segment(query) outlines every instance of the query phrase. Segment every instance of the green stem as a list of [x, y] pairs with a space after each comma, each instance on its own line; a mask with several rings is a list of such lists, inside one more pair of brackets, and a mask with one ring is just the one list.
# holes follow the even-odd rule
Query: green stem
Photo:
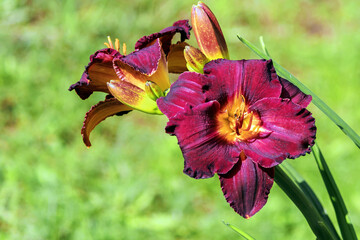
[[339, 226], [343, 239], [349, 240], [353, 240], [357, 239], [357, 237], [354, 229], [350, 219], [348, 215], [348, 212], [342, 197], [333, 177], [321, 151], [319, 147], [315, 144], [312, 148], [312, 151], [322, 177], [329, 195], [334, 208]]
[[[295, 77], [284, 68], [280, 65], [277, 62], [273, 61], [277, 74], [291, 82], [299, 88], [304, 93], [312, 96], [312, 102], [325, 114], [353, 141], [358, 148], [360, 148], [360, 138], [358, 134], [341, 118], [329, 107], [316, 95], [309, 89], [304, 85]], [[256, 46], [245, 39], [239, 36], [238, 35], [239, 40], [243, 43], [249, 48], [256, 54], [260, 57], [264, 59], [271, 59], [262, 41], [263, 47], [266, 53], [264, 53], [256, 47]]]
[[325, 212], [320, 202], [312, 190], [306, 182], [290, 165], [284, 162], [282, 164], [275, 167], [275, 181], [280, 187], [294, 203], [301, 212], [306, 219], [313, 232], [317, 237], [318, 239], [331, 240], [331, 239], [336, 240], [340, 239], [333, 225], [328, 216]]

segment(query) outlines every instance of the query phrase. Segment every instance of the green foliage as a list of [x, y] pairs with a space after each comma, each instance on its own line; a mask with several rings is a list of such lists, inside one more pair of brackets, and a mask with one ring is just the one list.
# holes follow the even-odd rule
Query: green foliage
[[[312, 239], [313, 235], [302, 215], [277, 186], [272, 189], [267, 206], [249, 220], [242, 219], [230, 208], [223, 197], [218, 179], [193, 180], [182, 173], [183, 161], [175, 139], [163, 133], [167, 118], [134, 112], [122, 117], [112, 117], [97, 127], [91, 135], [92, 146], [89, 150], [83, 145], [80, 130], [85, 112], [105, 96], [99, 92], [84, 102], [66, 88], [79, 79], [90, 55], [102, 47], [108, 35], [127, 43], [129, 53], [138, 38], [166, 27], [179, 19], [189, 18], [193, 1], [135, 0], [131, 1], [91, 0], [72, 1], [18, 0], [1, 0], [0, 5], [0, 139], [0, 239], [230, 239], [239, 237], [222, 224], [222, 220], [230, 222], [257, 239]], [[356, 1], [254, 1], [206, 1], [218, 18], [228, 43], [231, 59], [256, 58], [246, 47], [242, 47], [235, 35], [239, 34], [254, 43], [262, 34], [273, 57], [309, 87], [343, 118], [356, 132], [360, 132], [359, 89], [360, 89], [359, 14], [360, 3]], [[358, 150], [350, 140], [316, 108], [312, 107], [318, 129], [317, 139], [327, 157], [327, 162], [342, 193], [356, 231], [360, 230], [360, 185], [355, 183], [360, 170]], [[327, 193], [323, 186], [314, 160], [308, 156], [290, 162], [304, 177], [322, 200], [327, 198]], [[336, 219], [329, 200], [322, 202], [331, 218]]]

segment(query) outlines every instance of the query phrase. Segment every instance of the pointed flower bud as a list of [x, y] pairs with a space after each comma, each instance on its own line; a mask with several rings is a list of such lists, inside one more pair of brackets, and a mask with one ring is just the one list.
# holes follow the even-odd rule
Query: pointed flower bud
[[145, 91], [148, 97], [153, 100], [155, 101], [159, 98], [165, 96], [163, 92], [159, 86], [155, 83], [151, 81], [147, 81], [145, 85]]
[[196, 39], [201, 50], [210, 60], [214, 60], [220, 58], [229, 58], [229, 55], [227, 47], [222, 31], [218, 22], [215, 16], [209, 8], [203, 2], [199, 1], [197, 5], [193, 5], [191, 17], [192, 24]]
[[186, 61], [186, 65], [189, 71], [191, 71], [201, 73], [203, 74], [204, 72], [203, 71], [204, 65], [210, 61], [200, 50], [191, 46], [186, 46], [184, 50], [184, 56]]

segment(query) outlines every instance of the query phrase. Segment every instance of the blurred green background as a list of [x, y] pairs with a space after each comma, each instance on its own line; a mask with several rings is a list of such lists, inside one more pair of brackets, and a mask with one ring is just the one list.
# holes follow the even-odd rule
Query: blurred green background
[[[128, 52], [132, 51], [136, 40], [171, 25], [175, 20], [189, 18], [191, 7], [197, 1], [183, 0], [118, 0], [53, 0], [0, 0], [0, 239], [199, 239], [239, 239], [238, 235], [224, 225], [222, 221], [230, 222], [258, 239], [315, 239], [303, 216], [277, 185], [272, 188], [268, 202], [262, 210], [249, 220], [243, 219], [232, 210], [224, 199], [217, 177], [205, 180], [194, 180], [182, 173], [183, 160], [175, 138], [164, 133], [166, 118], [162, 116], [152, 116], [134, 112], [125, 116], [109, 118], [95, 129], [91, 137], [93, 145], [89, 150], [83, 145], [80, 132], [84, 115], [91, 106], [104, 98], [104, 94], [96, 93], [84, 102], [73, 92], [67, 92], [69, 85], [78, 81], [91, 54], [102, 47], [108, 35], [127, 43]], [[220, 1], [210, 0], [206, 2], [217, 16], [226, 37], [232, 59], [257, 58], [236, 39], [238, 34], [258, 44], [258, 37], [262, 34], [272, 57], [305, 83], [359, 133], [360, 105], [360, 2], [347, 0], [316, 1], [312, 0], [288, 1], [283, 0], [245, 1], [228, 0]], [[347, 137], [314, 106], [310, 105], [318, 127], [317, 141], [326, 158], [346, 202], [356, 230], [360, 234], [360, 186], [358, 179], [360, 168], [359, 150]], [[313, 187], [334, 221], [334, 214], [312, 155], [290, 161]]]

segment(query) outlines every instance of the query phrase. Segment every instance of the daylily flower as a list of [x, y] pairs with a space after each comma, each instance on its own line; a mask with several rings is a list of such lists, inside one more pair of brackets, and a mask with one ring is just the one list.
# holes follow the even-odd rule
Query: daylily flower
[[222, 189], [226, 199], [238, 214], [246, 218], [250, 217], [260, 210], [265, 204], [274, 179], [274, 167], [287, 158], [296, 158], [309, 152], [314, 142], [316, 132], [315, 121], [310, 112], [304, 108], [311, 102], [311, 96], [306, 95], [288, 81], [277, 76], [271, 60], [246, 60], [234, 61], [221, 59], [207, 63], [204, 68], [204, 74], [193, 72], [186, 72], [180, 75], [178, 80], [171, 87], [166, 97], [159, 98], [157, 102], [160, 109], [169, 119], [166, 129], [167, 133], [176, 136], [185, 160], [184, 173], [196, 179], [212, 177], [216, 172], [219, 177]]
[[[108, 48], [103, 49], [90, 56], [90, 62], [86, 67], [80, 81], [70, 86], [69, 90], [75, 90], [81, 99], [86, 99], [95, 91], [100, 91], [108, 94], [105, 100], [100, 102], [92, 107], [86, 114], [84, 123], [81, 131], [85, 145], [91, 147], [89, 136], [94, 127], [109, 116], [118, 115], [122, 115], [134, 109], [153, 114], [162, 114], [157, 107], [155, 100], [159, 97], [163, 96], [164, 91], [170, 87], [168, 72], [180, 73], [186, 70], [186, 65], [183, 54], [185, 46], [182, 42], [190, 37], [190, 27], [187, 20], [181, 20], [174, 23], [173, 26], [166, 28], [159, 32], [141, 38], [135, 45], [135, 51], [126, 56], [126, 45], [123, 46], [123, 55], [119, 51], [121, 47], [117, 38], [114, 45], [109, 37], [109, 43], [105, 43]], [[181, 37], [181, 42], [176, 44], [171, 44], [171, 40], [176, 33], [180, 33]]]

